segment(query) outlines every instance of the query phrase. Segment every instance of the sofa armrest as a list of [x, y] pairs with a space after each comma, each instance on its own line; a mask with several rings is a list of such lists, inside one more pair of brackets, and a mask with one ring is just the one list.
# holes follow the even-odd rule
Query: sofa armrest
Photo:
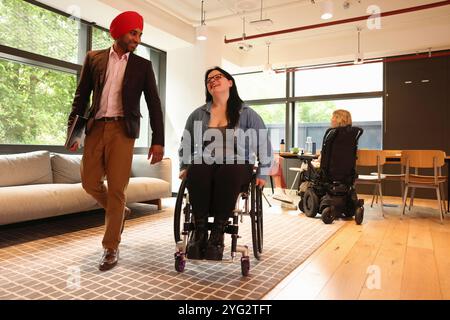
[[166, 181], [170, 184], [170, 189], [171, 191], [172, 177], [172, 164], [170, 158], [165, 158], [160, 162], [150, 166], [150, 162], [151, 161], [147, 160], [147, 155], [134, 155], [133, 157], [131, 173], [131, 177], [146, 177], [157, 178]]

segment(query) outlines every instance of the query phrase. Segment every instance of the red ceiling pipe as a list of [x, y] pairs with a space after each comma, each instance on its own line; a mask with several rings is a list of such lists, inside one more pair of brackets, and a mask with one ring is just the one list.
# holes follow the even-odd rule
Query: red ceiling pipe
[[[413, 60], [438, 57], [450, 56], [450, 51], [441, 51], [437, 52], [426, 53], [406, 55], [395, 57], [373, 58], [365, 60], [363, 64], [386, 62], [384, 63], [391, 62]], [[310, 66], [300, 67], [296, 67], [288, 68], [284, 70], [275, 70], [276, 73], [292, 72], [296, 71], [311, 70], [336, 67], [352, 66], [355, 64], [352, 62], [341, 62], [339, 63], [328, 64], [322, 65]]]
[[[328, 22], [319, 24], [311, 25], [276, 31], [254, 35], [231, 39], [224, 39], [225, 43], [239, 42], [240, 41], [258, 38], [271, 36], [288, 33], [297, 32], [305, 30], [327, 27], [328, 26], [343, 24], [357, 21], [366, 20], [372, 17], [372, 15], [365, 15], [367, 16], [362, 16], [346, 19]], [[450, 0], [446, 0], [448, 1], [443, 1], [412, 7], [380, 13], [380, 17], [384, 17], [406, 13], [429, 9], [443, 6], [450, 5]]]

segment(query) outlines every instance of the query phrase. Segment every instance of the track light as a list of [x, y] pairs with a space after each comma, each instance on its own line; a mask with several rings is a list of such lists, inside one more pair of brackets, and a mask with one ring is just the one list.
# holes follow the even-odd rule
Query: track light
[[358, 37], [357, 48], [357, 52], [355, 56], [354, 64], [363, 64], [364, 62], [364, 56], [362, 52], [361, 51], [361, 41], [360, 37], [362, 28], [361, 27], [357, 27]]
[[333, 16], [333, 2], [330, 0], [326, 0], [321, 3], [322, 12], [321, 19], [326, 20], [331, 19]]
[[197, 40], [202, 41], [208, 40], [207, 39], [207, 27], [205, 23], [205, 17], [204, 4], [204, 0], [202, 0], [201, 5], [201, 25], [196, 28], [196, 30]]
[[271, 62], [270, 64], [270, 42], [267, 42], [267, 62], [264, 66], [263, 71], [263, 73], [269, 76], [275, 74], [275, 70], [274, 72]]

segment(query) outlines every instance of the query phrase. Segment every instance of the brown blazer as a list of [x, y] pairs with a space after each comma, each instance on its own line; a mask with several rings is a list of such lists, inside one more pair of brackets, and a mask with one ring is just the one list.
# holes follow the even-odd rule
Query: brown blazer
[[[126, 133], [129, 138], [138, 138], [140, 129], [140, 119], [142, 116], [140, 112], [140, 99], [143, 91], [149, 112], [152, 131], [152, 145], [164, 145], [164, 133], [163, 116], [155, 78], [151, 62], [141, 57], [131, 53], [129, 57], [123, 81], [122, 94], [122, 101], [126, 127]], [[95, 115], [99, 109], [101, 96], [105, 81], [110, 49], [94, 51], [89, 51], [86, 56], [82, 70], [80, 80], [75, 94], [71, 112], [69, 116], [68, 125], [70, 126], [76, 115], [87, 116], [89, 119], [86, 129], [86, 134], [88, 134], [93, 124]], [[92, 102], [89, 108], [88, 107], [90, 100], [91, 92], [93, 93]]]

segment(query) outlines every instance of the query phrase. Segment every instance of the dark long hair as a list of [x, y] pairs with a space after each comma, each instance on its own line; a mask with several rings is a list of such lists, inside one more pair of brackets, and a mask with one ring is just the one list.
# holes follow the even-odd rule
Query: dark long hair
[[224, 75], [227, 79], [232, 81], [232, 85], [230, 89], [229, 96], [227, 103], [227, 109], [226, 114], [227, 112], [228, 128], [234, 128], [237, 124], [239, 120], [240, 111], [242, 107], [243, 100], [239, 96], [237, 88], [234, 79], [229, 73], [217, 66], [206, 71], [204, 80], [205, 86], [206, 98], [206, 102], [212, 102], [213, 98], [211, 94], [208, 91], [207, 84], [208, 74], [215, 70], [218, 71]]

